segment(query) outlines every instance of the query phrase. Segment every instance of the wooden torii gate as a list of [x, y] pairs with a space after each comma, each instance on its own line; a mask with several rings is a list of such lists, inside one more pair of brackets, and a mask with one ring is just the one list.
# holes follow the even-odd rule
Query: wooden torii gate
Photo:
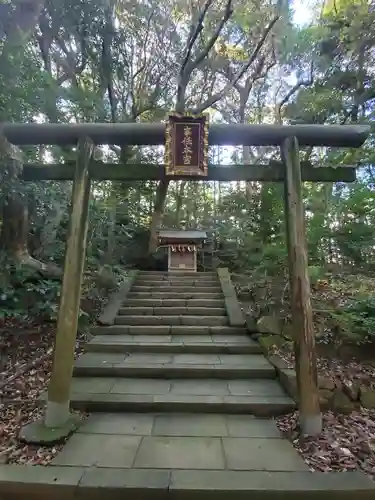
[[[94, 146], [98, 144], [117, 145], [163, 145], [165, 141], [165, 123], [143, 124], [139, 123], [111, 124], [92, 123], [88, 124], [2, 124], [2, 135], [13, 145], [78, 145], [77, 163], [44, 165], [24, 164], [22, 176], [24, 180], [73, 180], [70, 218], [52, 372], [48, 392], [48, 398], [44, 422], [34, 423], [30, 432], [34, 441], [52, 442], [67, 435], [75, 429], [76, 423], [70, 412], [70, 394], [79, 310], [82, 279], [86, 248], [88, 209], [91, 179], [124, 180], [163, 179], [166, 175], [164, 166], [154, 165], [108, 164], [92, 160]], [[316, 359], [305, 231], [304, 210], [302, 196], [302, 181], [353, 182], [356, 177], [355, 167], [315, 168], [308, 164], [300, 164], [299, 146], [320, 146], [360, 148], [369, 135], [370, 127], [351, 125], [294, 125], [290, 126], [272, 125], [214, 124], [209, 128], [208, 143], [216, 145], [271, 146], [280, 147], [282, 162], [273, 162], [267, 165], [238, 165], [222, 166], [208, 165], [205, 177], [195, 177], [203, 180], [238, 181], [283, 181], [285, 186], [285, 210], [291, 292], [292, 320], [295, 334], [296, 367], [301, 430], [306, 434], [313, 435], [321, 431], [321, 419], [317, 381]], [[174, 175], [173, 179], [186, 177]]]

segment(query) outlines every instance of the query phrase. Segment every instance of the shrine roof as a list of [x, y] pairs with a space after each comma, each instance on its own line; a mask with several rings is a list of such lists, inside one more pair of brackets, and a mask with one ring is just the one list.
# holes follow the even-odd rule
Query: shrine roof
[[207, 234], [205, 231], [195, 230], [169, 230], [158, 230], [158, 237], [163, 239], [196, 240], [203, 240], [207, 238]]

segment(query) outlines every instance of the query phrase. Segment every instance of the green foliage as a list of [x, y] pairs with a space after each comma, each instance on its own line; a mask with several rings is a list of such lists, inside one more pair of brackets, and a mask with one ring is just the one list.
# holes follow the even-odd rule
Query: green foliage
[[[35, 274], [22, 267], [16, 267], [10, 264], [2, 268], [7, 274], [8, 279], [0, 284], [0, 319], [11, 318], [37, 318], [43, 321], [57, 322], [58, 309], [60, 298], [61, 282], [49, 279], [36, 279]], [[80, 310], [79, 315], [79, 328], [83, 329], [88, 325], [90, 318], [86, 311]]]
[[375, 299], [372, 297], [367, 297], [351, 302], [345, 307], [339, 310], [330, 313], [332, 320], [336, 323], [335, 327], [338, 331], [337, 332], [342, 339], [354, 342], [363, 342], [375, 339]]
[[317, 284], [317, 282], [325, 277], [326, 273], [325, 269], [319, 266], [313, 265], [312, 265], [308, 267], [309, 276], [311, 285], [313, 285]]
[[35, 281], [35, 275], [25, 268], [9, 265], [2, 271], [8, 273], [8, 280], [0, 285], [0, 316], [4, 317], [31, 316], [40, 316], [48, 320], [55, 320], [57, 313], [57, 307], [60, 290], [60, 282], [43, 279]]

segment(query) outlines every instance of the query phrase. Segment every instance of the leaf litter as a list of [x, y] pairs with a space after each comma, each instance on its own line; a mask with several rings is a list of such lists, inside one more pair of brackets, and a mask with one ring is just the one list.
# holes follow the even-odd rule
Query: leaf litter
[[[298, 411], [277, 418], [277, 425], [282, 432], [292, 443], [312, 471], [328, 472], [333, 471], [362, 471], [375, 481], [375, 409], [367, 409], [362, 406], [348, 415], [329, 411], [323, 412], [323, 431], [318, 437], [308, 437], [300, 435], [298, 421]], [[317, 360], [318, 373], [320, 377], [332, 380], [336, 383], [357, 384], [375, 389], [375, 367], [354, 359], [348, 361], [320, 356]], [[274, 352], [286, 362], [289, 368], [294, 368], [294, 354], [286, 347], [274, 348]]]
[[[17, 438], [20, 428], [29, 423], [43, 418], [45, 408], [40, 403], [40, 399], [47, 387], [51, 371], [55, 328], [54, 324], [42, 324], [29, 320], [21, 323], [14, 320], [8, 320], [2, 329], [0, 336], [0, 412], [1, 416], [0, 431], [0, 464], [22, 464], [45, 465], [49, 464], [61, 449], [64, 443], [50, 447], [20, 443]], [[76, 357], [80, 355], [84, 341], [84, 336], [79, 334], [76, 346]]]
[[[334, 272], [325, 279], [312, 284], [312, 302], [316, 334], [318, 375], [334, 381], [336, 386], [343, 384], [349, 387], [354, 384], [369, 388], [375, 391], [375, 322], [371, 323], [371, 312], [367, 311], [373, 305], [373, 292], [375, 285], [375, 277], [366, 273], [355, 274]], [[278, 417], [276, 421], [279, 428], [290, 441], [312, 471], [328, 472], [333, 471], [360, 471], [375, 480], [375, 409], [368, 409], [361, 406], [348, 415], [331, 411], [323, 411], [323, 432], [317, 437], [300, 436], [298, 411]], [[251, 283], [250, 292], [245, 292], [242, 302], [244, 311], [248, 310], [251, 316], [256, 318], [274, 313], [278, 316], [290, 320], [291, 313], [288, 287], [284, 278], [256, 279], [241, 278], [243, 282]], [[272, 352], [282, 358], [289, 368], [294, 368], [294, 355], [291, 342], [286, 342], [284, 345], [272, 348]], [[358, 317], [362, 320], [363, 329], [359, 336], [353, 334], [353, 327], [358, 326]], [[358, 310], [359, 303], [366, 306], [364, 311]], [[237, 285], [237, 292], [241, 291], [241, 286]], [[350, 320], [349, 324], [344, 323], [346, 318]], [[352, 314], [354, 305], [356, 317]]]

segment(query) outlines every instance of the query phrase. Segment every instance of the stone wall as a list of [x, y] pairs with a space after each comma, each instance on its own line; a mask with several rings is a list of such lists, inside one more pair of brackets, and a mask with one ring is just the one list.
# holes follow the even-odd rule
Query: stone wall
[[[265, 354], [271, 363], [275, 366], [280, 382], [289, 396], [298, 402], [296, 375], [295, 370], [279, 355], [275, 353], [275, 348], [280, 348], [288, 342], [292, 342], [292, 336], [289, 329], [282, 329], [280, 322], [277, 317], [267, 317], [258, 319], [255, 325], [253, 320], [247, 321], [249, 331], [253, 336], [261, 345]], [[375, 409], [375, 392], [370, 388], [359, 383], [340, 380], [333, 376], [318, 376], [321, 408], [325, 411], [329, 409], [343, 413], [349, 413], [361, 407]]]

